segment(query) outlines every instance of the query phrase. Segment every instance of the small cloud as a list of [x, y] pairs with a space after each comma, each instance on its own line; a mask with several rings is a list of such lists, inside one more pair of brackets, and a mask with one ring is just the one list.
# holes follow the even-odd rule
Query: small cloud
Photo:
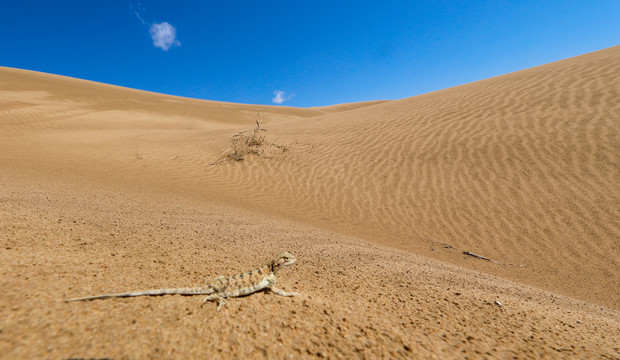
[[288, 96], [287, 97], [285, 92], [280, 90], [276, 90], [275, 92], [274, 90], [274, 97], [272, 100], [272, 102], [277, 104], [281, 104], [286, 101], [290, 100], [294, 95], [294, 94]]
[[129, 5], [131, 11], [132, 11], [138, 20], [144, 25], [148, 25], [148, 22], [143, 18], [147, 15], [146, 9], [142, 7], [139, 1], [135, 4], [131, 1]]
[[152, 37], [153, 43], [154, 46], [160, 48], [165, 51], [167, 51], [173, 46], [180, 46], [181, 44], [176, 38], [176, 29], [172, 25], [167, 22], [162, 22], [153, 24], [150, 29], [150, 33]]
[[137, 18], [143, 25], [147, 25], [147, 23], [144, 19], [140, 14], [139, 12], [135, 11], [134, 12], [134, 13]]

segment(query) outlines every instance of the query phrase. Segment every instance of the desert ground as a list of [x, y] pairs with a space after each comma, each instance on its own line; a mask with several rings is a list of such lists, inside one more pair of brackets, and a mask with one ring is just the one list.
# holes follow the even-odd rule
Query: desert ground
[[[501, 76], [401, 100], [367, 102], [312, 108], [234, 104], [170, 96], [37, 72], [0, 67], [0, 357], [8, 359], [53, 358], [429, 358], [620, 358], [620, 46]], [[64, 303], [65, 299], [96, 294], [159, 288], [199, 286], [220, 275], [231, 275], [260, 265], [282, 251], [292, 252], [299, 261], [278, 273], [278, 287], [302, 295], [284, 298], [265, 291], [231, 300], [217, 313], [217, 303], [202, 303], [203, 296], [151, 296]], [[233, 154], [236, 141], [256, 133], [262, 141], [247, 148], [253, 153]]]

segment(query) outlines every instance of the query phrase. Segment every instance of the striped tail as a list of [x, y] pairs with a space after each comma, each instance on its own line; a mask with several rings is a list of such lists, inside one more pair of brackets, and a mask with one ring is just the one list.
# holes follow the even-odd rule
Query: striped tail
[[139, 291], [122, 293], [112, 294], [104, 294], [92, 296], [78, 298], [68, 299], [64, 301], [67, 302], [91, 300], [109, 298], [125, 297], [148, 296], [155, 296], [172, 294], [187, 295], [206, 295], [214, 293], [215, 291], [212, 287], [204, 286], [206, 287], [186, 288], [180, 288], [158, 289]]

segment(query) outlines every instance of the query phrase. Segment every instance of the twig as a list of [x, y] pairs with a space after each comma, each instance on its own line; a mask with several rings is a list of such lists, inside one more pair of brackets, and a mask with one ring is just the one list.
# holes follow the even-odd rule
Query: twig
[[481, 255], [476, 254], [471, 252], [462, 250], [455, 247], [449, 244], [436, 241], [432, 239], [424, 238], [422, 239], [425, 240], [430, 241], [432, 242], [441, 245], [446, 248], [453, 249], [458, 251], [465, 255], [473, 257], [479, 259], [492, 262], [493, 263], [500, 265], [513, 265], [515, 264], [509, 263], [502, 263], [486, 257]]
[[474, 257], [479, 259], [488, 261], [501, 265], [506, 265], [502, 263], [501, 263], [483, 256], [466, 251], [462, 251], [463, 254]]
[[142, 160], [143, 156], [142, 155], [139, 151], [139, 146], [137, 143], [136, 148], [136, 152], [135, 159], [138, 160]]

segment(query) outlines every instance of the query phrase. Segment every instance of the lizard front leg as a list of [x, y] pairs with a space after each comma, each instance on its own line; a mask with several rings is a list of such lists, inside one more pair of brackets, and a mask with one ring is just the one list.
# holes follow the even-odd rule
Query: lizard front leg
[[281, 296], [286, 296], [288, 297], [293, 296], [297, 296], [301, 294], [294, 292], [286, 292], [276, 287], [276, 280], [274, 279], [272, 280], [270, 280], [269, 283], [268, 288], [274, 293]]

